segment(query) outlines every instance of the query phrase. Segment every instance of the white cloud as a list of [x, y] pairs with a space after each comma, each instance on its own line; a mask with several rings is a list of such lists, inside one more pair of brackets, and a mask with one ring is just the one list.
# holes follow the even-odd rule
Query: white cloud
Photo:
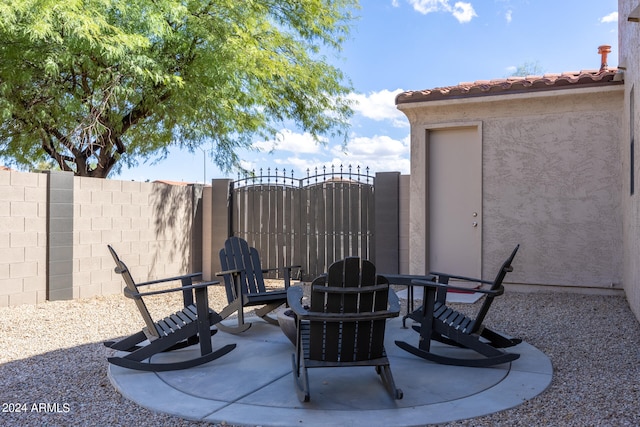
[[391, 121], [394, 127], [406, 127], [409, 125], [403, 113], [395, 107], [395, 97], [404, 90], [398, 89], [391, 91], [384, 89], [377, 92], [371, 92], [368, 94], [358, 94], [354, 93], [349, 95], [349, 98], [357, 103], [353, 107], [354, 111], [366, 118], [378, 121], [383, 121], [387, 120]]
[[[348, 142], [346, 148], [346, 152], [351, 156], [358, 158], [367, 158], [373, 156], [382, 157], [402, 155], [408, 154], [408, 142], [397, 140], [385, 135], [376, 135], [372, 137], [352, 137]], [[336, 155], [338, 150], [342, 153], [342, 147], [334, 147], [333, 150]]]
[[315, 174], [314, 169], [320, 165], [322, 165], [323, 161], [316, 157], [303, 157], [294, 156], [275, 160], [275, 163], [282, 166], [289, 171], [294, 170], [294, 177], [300, 179], [307, 176], [307, 170], [311, 175]]
[[377, 135], [373, 137], [352, 136], [345, 147], [339, 144], [334, 145], [313, 155], [300, 155], [296, 154], [288, 157], [273, 158], [269, 161], [288, 171], [294, 170], [295, 178], [307, 177], [307, 170], [312, 175], [323, 172], [323, 166], [328, 174], [333, 166], [336, 173], [340, 173], [340, 166], [343, 165], [343, 173], [347, 175], [350, 165], [352, 173], [358, 173], [358, 166], [363, 175], [368, 167], [370, 173], [389, 171], [397, 171], [408, 175], [410, 168], [409, 152], [410, 138], [409, 134], [403, 140], [396, 140], [386, 135]]
[[441, 11], [449, 11], [451, 7], [447, 4], [449, 0], [408, 0], [415, 10], [425, 15], [429, 13]]
[[345, 150], [340, 146], [336, 146], [332, 147], [333, 158], [331, 162], [339, 163], [345, 165], [359, 166], [363, 168], [369, 167], [373, 171], [399, 171], [403, 173], [409, 173], [409, 146], [410, 138], [408, 134], [403, 140], [397, 140], [385, 135], [378, 135], [371, 137], [354, 137], [349, 140]]
[[470, 3], [462, 2], [456, 2], [453, 9], [452, 13], [455, 18], [461, 23], [467, 23], [471, 21], [473, 17], [477, 17], [475, 11]]
[[450, 13], [461, 23], [465, 23], [470, 22], [472, 18], [477, 16], [471, 3], [459, 1], [452, 6], [450, 5], [449, 0], [407, 0], [412, 7], [418, 12], [426, 15], [427, 14], [435, 12], [446, 12]]
[[313, 139], [313, 137], [308, 133], [296, 133], [288, 129], [282, 129], [278, 134], [275, 140], [254, 142], [253, 147], [262, 151], [273, 151], [273, 150], [312, 154], [320, 151], [321, 145]]
[[618, 21], [618, 12], [613, 12], [601, 18], [600, 21], [602, 23], [617, 23]]
[[256, 166], [257, 168], [255, 161], [240, 160], [240, 167], [248, 171], [255, 170]]
[[505, 18], [508, 24], [512, 22], [512, 12], [513, 11], [509, 10], [505, 13]]
[[[332, 165], [338, 168], [342, 164], [346, 170], [351, 164], [354, 174], [359, 165], [363, 174], [368, 166], [372, 173], [383, 171], [398, 171], [409, 174], [409, 134], [401, 141], [386, 135], [376, 135], [371, 137], [361, 136], [354, 134], [350, 135], [345, 146], [332, 140], [329, 145], [317, 144], [310, 134], [284, 128], [278, 132], [277, 137], [272, 140], [255, 142], [252, 147], [270, 155], [251, 162], [248, 157], [241, 162], [242, 166], [249, 170], [255, 169], [256, 164], [270, 164], [274, 167], [287, 170], [287, 175], [293, 170], [297, 179], [306, 176], [308, 169], [313, 176], [316, 168], [324, 166], [330, 169]], [[408, 128], [409, 124], [405, 116], [395, 107], [395, 97], [403, 89], [389, 90], [384, 89], [366, 94], [351, 94], [350, 98], [358, 103], [353, 108], [358, 115], [371, 120], [389, 123], [396, 127]]]

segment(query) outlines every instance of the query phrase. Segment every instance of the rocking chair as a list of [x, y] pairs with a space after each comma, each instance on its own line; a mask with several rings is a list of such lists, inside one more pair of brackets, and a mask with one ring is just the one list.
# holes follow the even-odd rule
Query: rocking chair
[[[501, 349], [514, 346], [521, 343], [521, 339], [508, 337], [487, 327], [483, 322], [489, 310], [494, 298], [504, 293], [503, 281], [507, 273], [513, 271], [512, 262], [519, 248], [518, 244], [500, 268], [493, 282], [448, 274], [433, 272], [429, 273], [439, 281], [413, 280], [412, 285], [423, 286], [425, 290], [423, 306], [406, 316], [420, 323], [412, 328], [420, 333], [419, 347], [415, 347], [403, 341], [394, 341], [399, 347], [419, 357], [442, 364], [461, 366], [484, 367], [510, 362], [519, 358], [519, 354], [506, 352]], [[448, 285], [450, 279], [490, 285], [489, 289], [473, 289], [485, 295], [485, 299], [474, 319], [451, 308], [446, 305], [446, 293], [448, 289], [469, 290], [466, 288]], [[450, 345], [472, 349], [484, 357], [478, 358], [462, 358], [446, 356], [432, 352], [430, 343], [431, 339]]]
[[[264, 320], [274, 325], [278, 325], [278, 321], [268, 314], [287, 302], [287, 290], [290, 285], [292, 269], [300, 269], [300, 266], [288, 266], [279, 268], [267, 269], [262, 269], [258, 252], [254, 247], [249, 247], [246, 241], [238, 237], [230, 237], [225, 243], [225, 247], [220, 250], [220, 256], [221, 266], [224, 271], [216, 273], [217, 277], [222, 275], [225, 285], [228, 304], [220, 313], [221, 318], [224, 319], [237, 312], [238, 326], [218, 324], [217, 328], [230, 333], [238, 333], [246, 331], [252, 324], [244, 322], [244, 307], [265, 305], [254, 312]], [[266, 289], [263, 273], [282, 269], [284, 278], [284, 288], [271, 290]]]
[[311, 285], [311, 306], [306, 310], [302, 305], [303, 290], [299, 285], [288, 289], [288, 303], [295, 314], [297, 327], [296, 350], [292, 358], [294, 381], [299, 400], [307, 403], [310, 398], [309, 383], [307, 369], [318, 367], [338, 367], [373, 366], [393, 399], [402, 399], [402, 389], [396, 388], [384, 346], [384, 340], [386, 319], [399, 316], [400, 306], [398, 298], [390, 288], [386, 278], [376, 275], [374, 266], [371, 262], [354, 257], [350, 257], [332, 264], [327, 275], [323, 275], [315, 279]]
[[[193, 278], [202, 275], [198, 273], [135, 284], [128, 268], [112, 247], [107, 246], [116, 264], [115, 272], [121, 274], [126, 284], [124, 291], [125, 296], [134, 300], [146, 326], [142, 331], [121, 340], [105, 342], [104, 345], [112, 349], [127, 352], [125, 356], [108, 358], [109, 363], [131, 369], [156, 372], [191, 368], [214, 360], [226, 354], [235, 348], [237, 344], [229, 344], [215, 351], [212, 348], [211, 338], [218, 330], [210, 328], [222, 318], [208, 307], [207, 287], [220, 282], [212, 282], [192, 284]], [[184, 305], [183, 309], [157, 322], [153, 321], [145, 303], [143, 297], [171, 292], [182, 292]], [[142, 362], [159, 353], [187, 347], [200, 343], [200, 357], [180, 362], [164, 363]], [[171, 282], [180, 280], [182, 287], [154, 291], [140, 292], [139, 287]], [[149, 340], [149, 345], [141, 345], [145, 340]]]

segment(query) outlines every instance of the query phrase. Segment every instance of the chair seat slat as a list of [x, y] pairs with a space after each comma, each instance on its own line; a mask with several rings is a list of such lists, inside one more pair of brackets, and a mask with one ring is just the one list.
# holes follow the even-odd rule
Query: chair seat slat
[[197, 320], [197, 310], [195, 306], [196, 305], [191, 305], [182, 310], [182, 312], [186, 315], [193, 321]]
[[176, 313], [176, 316], [180, 318], [181, 321], [185, 324], [191, 323], [194, 320], [192, 319], [183, 312], [185, 311], [181, 311]]
[[170, 325], [166, 325], [168, 324], [163, 320], [161, 320], [156, 323], [158, 330], [165, 336], [170, 335], [173, 331]]

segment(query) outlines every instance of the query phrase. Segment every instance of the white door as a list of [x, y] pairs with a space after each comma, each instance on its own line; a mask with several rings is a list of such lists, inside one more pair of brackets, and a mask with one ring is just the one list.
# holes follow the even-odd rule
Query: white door
[[481, 135], [478, 127], [469, 127], [440, 129], [428, 131], [428, 160], [429, 252], [429, 270], [479, 278], [481, 274], [482, 185]]

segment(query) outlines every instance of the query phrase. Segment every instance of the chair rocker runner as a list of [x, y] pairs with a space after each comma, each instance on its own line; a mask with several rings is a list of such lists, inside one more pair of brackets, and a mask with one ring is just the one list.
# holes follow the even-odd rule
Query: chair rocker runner
[[[521, 343], [521, 339], [507, 337], [485, 326], [483, 322], [489, 310], [494, 298], [504, 293], [503, 281], [507, 273], [513, 271], [511, 264], [519, 248], [518, 244], [501, 267], [493, 282], [442, 273], [430, 272], [438, 281], [416, 280], [412, 281], [412, 285], [423, 286], [425, 290], [423, 305], [407, 316], [420, 324], [414, 324], [413, 329], [420, 333], [419, 346], [415, 347], [403, 341], [394, 341], [399, 347], [415, 355], [437, 363], [460, 366], [483, 367], [510, 362], [519, 358], [519, 354], [506, 352], [501, 349], [514, 346]], [[462, 314], [446, 305], [446, 291], [450, 289], [467, 290], [466, 288], [448, 285], [450, 279], [468, 282], [474, 282], [490, 285], [489, 289], [477, 289], [473, 291], [485, 294], [485, 299], [474, 319]], [[458, 358], [436, 354], [431, 351], [430, 340], [435, 340], [450, 345], [472, 349], [484, 357], [478, 358]]]
[[[134, 300], [146, 325], [143, 330], [119, 341], [104, 342], [104, 345], [112, 349], [127, 352], [125, 356], [107, 358], [110, 363], [127, 368], [145, 371], [164, 371], [185, 369], [209, 362], [226, 354], [235, 348], [236, 344], [229, 344], [213, 352], [211, 338], [218, 330], [210, 328], [222, 318], [208, 307], [207, 287], [220, 282], [211, 282], [192, 284], [193, 278], [202, 275], [198, 273], [135, 284], [128, 268], [112, 247], [107, 246], [116, 264], [115, 272], [121, 274], [126, 285], [124, 289], [125, 296]], [[182, 292], [184, 305], [183, 309], [157, 322], [153, 321], [143, 298], [147, 296], [163, 294], [171, 292]], [[200, 343], [200, 357], [180, 362], [164, 363], [143, 362], [156, 354], [190, 346]], [[181, 280], [182, 287], [154, 291], [140, 292], [139, 287], [171, 282]], [[150, 341], [148, 345], [141, 345], [146, 340]]]
[[[247, 330], [252, 324], [244, 322], [244, 307], [249, 307], [265, 305], [255, 311], [259, 317], [271, 324], [278, 325], [277, 320], [267, 314], [287, 302], [287, 290], [290, 285], [292, 269], [300, 270], [301, 266], [289, 266], [278, 268], [262, 269], [258, 251], [254, 248], [249, 246], [245, 240], [237, 237], [230, 237], [225, 243], [224, 247], [219, 253], [222, 270], [215, 275], [222, 276], [225, 284], [228, 304], [220, 313], [221, 318], [224, 319], [237, 312], [238, 325], [234, 327], [218, 323], [217, 328], [229, 333], [239, 333]], [[282, 270], [284, 278], [284, 289], [266, 290], [263, 273]]]
[[302, 306], [303, 288], [295, 285], [288, 290], [288, 303], [295, 314], [297, 327], [296, 350], [292, 357], [294, 381], [299, 400], [307, 403], [310, 398], [309, 382], [307, 368], [331, 367], [374, 366], [389, 394], [395, 399], [401, 399], [403, 395], [402, 390], [396, 388], [384, 346], [384, 339], [386, 319], [398, 316], [400, 311], [399, 301], [385, 277], [376, 275], [374, 266], [371, 262], [354, 257], [350, 257], [332, 264], [327, 275], [320, 276], [312, 282], [310, 308], [306, 309]]

